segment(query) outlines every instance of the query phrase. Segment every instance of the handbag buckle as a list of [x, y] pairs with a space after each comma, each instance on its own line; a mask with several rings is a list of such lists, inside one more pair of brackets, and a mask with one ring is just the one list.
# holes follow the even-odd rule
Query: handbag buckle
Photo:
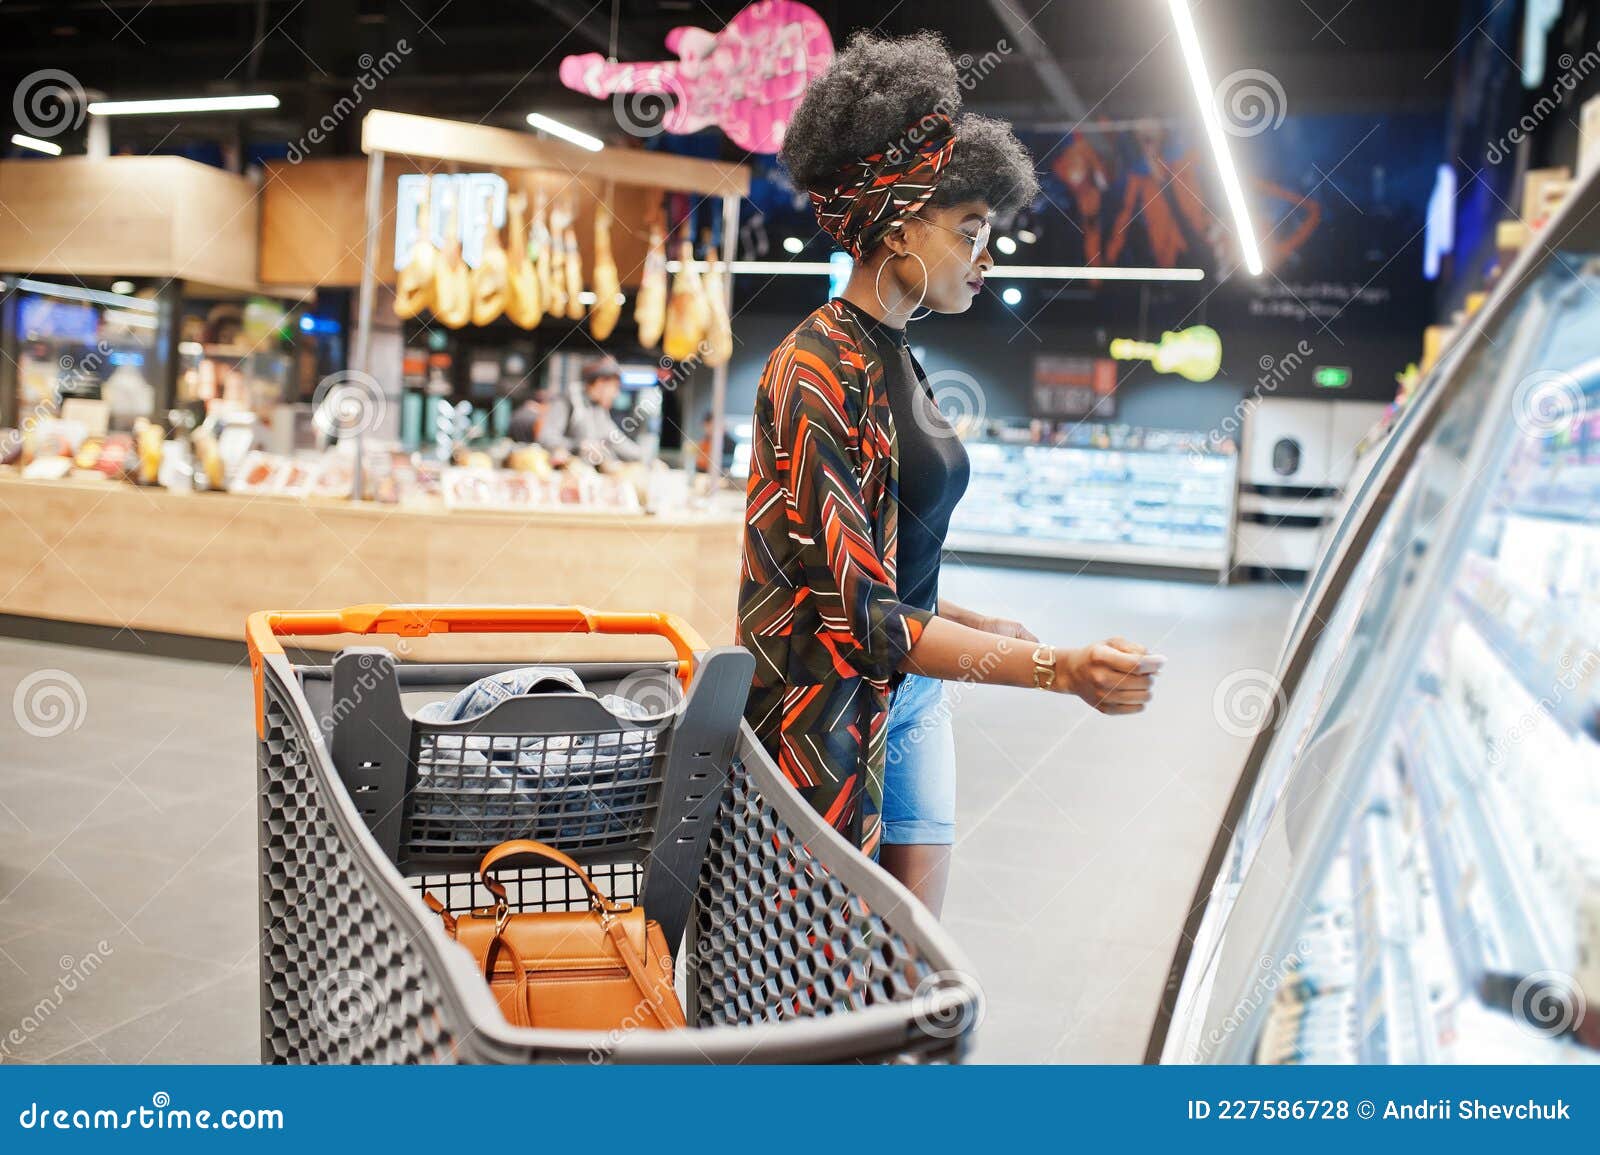
[[495, 920], [495, 935], [501, 935], [509, 921], [510, 911], [507, 902], [502, 899], [496, 903], [494, 910]]

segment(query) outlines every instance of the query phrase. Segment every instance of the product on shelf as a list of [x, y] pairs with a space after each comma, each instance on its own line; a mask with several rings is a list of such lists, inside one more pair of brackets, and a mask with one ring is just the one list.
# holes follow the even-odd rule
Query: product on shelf
[[432, 307], [433, 316], [449, 329], [461, 328], [470, 320], [472, 308], [472, 291], [471, 270], [467, 265], [462, 254], [461, 231], [461, 205], [452, 203], [447, 219], [444, 247], [436, 263]]
[[591, 310], [589, 322], [591, 336], [597, 341], [605, 341], [611, 336], [621, 315], [622, 299], [620, 280], [611, 245], [611, 213], [608, 205], [600, 204], [595, 209], [595, 241], [593, 271], [593, 283], [595, 303]]
[[567, 318], [571, 320], [582, 320], [584, 316], [584, 308], [582, 302], [582, 270], [580, 249], [575, 231], [571, 223], [571, 216], [569, 212], [568, 222], [563, 232], [563, 247], [565, 259]]
[[245, 494], [261, 494], [275, 492], [277, 478], [285, 463], [283, 459], [257, 450], [247, 456], [229, 486], [231, 492]]
[[558, 277], [556, 267], [556, 246], [551, 227], [550, 212], [543, 188], [537, 190], [529, 242], [529, 252], [534, 265], [539, 286], [541, 306], [544, 313], [554, 318], [562, 317], [565, 312], [564, 274]]
[[727, 289], [722, 266], [714, 260], [708, 231], [705, 240], [707, 259], [703, 288], [707, 307], [707, 323], [704, 341], [704, 364], [713, 368], [727, 363], [732, 358], [733, 340], [728, 306]]
[[397, 273], [394, 307], [395, 314], [402, 319], [413, 318], [433, 305], [437, 255], [430, 240], [428, 183], [424, 181], [422, 195], [417, 211], [416, 239], [411, 248], [407, 262]]
[[646, 349], [653, 349], [662, 337], [667, 314], [668, 282], [665, 233], [658, 224], [652, 224], [642, 278], [635, 301], [634, 319], [637, 327], [639, 344]]
[[667, 304], [663, 352], [674, 361], [685, 361], [696, 356], [706, 335], [710, 314], [704, 286], [695, 261], [691, 242], [685, 238], [680, 247], [678, 270], [673, 280], [670, 297]]
[[509, 250], [508, 254], [506, 315], [520, 328], [533, 329], [541, 322], [544, 312], [542, 287], [537, 269], [530, 253], [530, 240], [526, 222], [527, 200], [525, 194], [518, 192], [508, 196]]
[[474, 326], [489, 325], [505, 311], [508, 294], [508, 257], [502, 246], [498, 229], [494, 228], [491, 221], [485, 231], [483, 246], [476, 268], [472, 270], [471, 289], [471, 321]]

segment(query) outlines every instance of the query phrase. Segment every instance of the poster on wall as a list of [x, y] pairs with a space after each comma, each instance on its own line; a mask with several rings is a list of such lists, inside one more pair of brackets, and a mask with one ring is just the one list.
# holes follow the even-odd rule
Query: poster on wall
[[1042, 354], [1035, 358], [1031, 393], [1030, 416], [1046, 420], [1109, 420], [1116, 416], [1117, 365], [1112, 359], [1078, 355]]

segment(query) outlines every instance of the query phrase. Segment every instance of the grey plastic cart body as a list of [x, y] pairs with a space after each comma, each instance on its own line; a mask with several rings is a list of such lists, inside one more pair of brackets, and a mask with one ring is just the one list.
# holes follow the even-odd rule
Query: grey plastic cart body
[[[684, 624], [662, 614], [601, 615], [582, 608], [365, 606], [326, 614], [252, 614], [248, 634], [257, 690], [260, 845], [262, 1056], [264, 1062], [600, 1063], [935, 1062], [960, 1060], [983, 1010], [971, 967], [932, 916], [908, 891], [845, 842], [789, 785], [740, 719], [753, 662], [742, 648], [706, 649]], [[642, 901], [673, 944], [691, 1027], [686, 1030], [553, 1031], [515, 1028], [503, 1019], [473, 962], [419, 900], [424, 887], [457, 913], [487, 901], [471, 877], [484, 849], [516, 836], [540, 838], [576, 857], [613, 898]], [[291, 662], [277, 634], [420, 634], [445, 630], [654, 633], [674, 643], [678, 662], [570, 664], [590, 692], [672, 702], [657, 719], [625, 722], [587, 695], [554, 693], [510, 698], [466, 722], [427, 724], [413, 718], [401, 695], [454, 690], [518, 664], [428, 665], [402, 663], [377, 648], [347, 649], [325, 664]], [[546, 868], [517, 871], [510, 893], [516, 909], [571, 909], [582, 897]]]

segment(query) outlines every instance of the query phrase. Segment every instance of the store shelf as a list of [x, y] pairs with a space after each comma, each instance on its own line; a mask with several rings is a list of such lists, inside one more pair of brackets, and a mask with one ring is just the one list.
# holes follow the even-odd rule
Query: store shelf
[[[1570, 678], [1574, 671], [1561, 665], [1559, 660], [1544, 660], [1500, 619], [1492, 616], [1470, 595], [1458, 589], [1452, 593], [1452, 601], [1465, 627], [1474, 631], [1500, 663], [1508, 679], [1521, 687], [1539, 704], [1544, 713], [1574, 739], [1593, 740], [1592, 728], [1596, 725], [1597, 704], [1590, 697], [1578, 692], [1560, 693], [1564, 679]], [[1542, 614], [1543, 621], [1536, 623], [1553, 633], [1565, 630], [1552, 614]]]
[[1197, 435], [1162, 434], [1163, 448], [1020, 444], [993, 441], [970, 443], [972, 481], [951, 525], [950, 549], [963, 552], [1216, 571], [1227, 567], [1232, 523], [1234, 458], [1185, 450]]

